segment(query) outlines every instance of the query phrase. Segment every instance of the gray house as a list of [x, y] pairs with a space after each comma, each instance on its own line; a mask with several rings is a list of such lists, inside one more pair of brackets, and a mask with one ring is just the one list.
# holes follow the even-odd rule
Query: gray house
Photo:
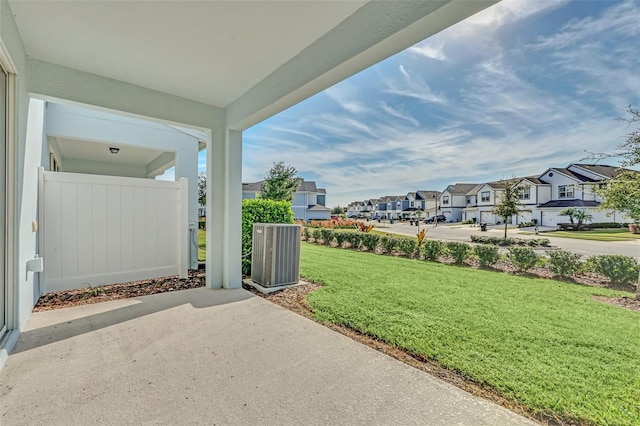
[[[326, 190], [323, 188], [317, 188], [315, 181], [306, 181], [302, 180], [294, 196], [292, 207], [295, 219], [304, 221], [315, 220], [326, 220], [330, 219], [330, 210], [326, 205]], [[262, 189], [263, 181], [252, 183], [242, 183], [242, 199], [253, 199], [258, 197]]]

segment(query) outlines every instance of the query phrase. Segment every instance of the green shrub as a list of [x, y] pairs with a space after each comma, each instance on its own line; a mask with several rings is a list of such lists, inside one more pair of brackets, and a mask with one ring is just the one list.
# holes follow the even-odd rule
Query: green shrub
[[605, 229], [626, 228], [625, 224], [618, 223], [614, 222], [603, 222], [601, 223], [593, 223], [590, 225], [594, 228]]
[[338, 247], [342, 247], [343, 243], [347, 241], [348, 241], [349, 235], [351, 233], [345, 232], [336, 231], [335, 233], [334, 231], [334, 237]]
[[581, 258], [579, 254], [561, 250], [556, 251], [546, 251], [549, 256], [548, 265], [549, 269], [560, 277], [568, 277], [573, 275], [579, 271], [582, 265]]
[[[291, 203], [283, 201], [277, 201], [262, 199], [247, 199], [242, 201], [242, 252], [244, 256], [252, 251], [252, 245], [253, 223], [277, 223], [294, 224], [294, 214], [291, 208]], [[249, 275], [251, 271], [251, 256], [246, 256], [242, 258], [242, 270], [244, 275]]]
[[465, 260], [471, 255], [472, 251], [471, 246], [465, 243], [459, 242], [446, 242], [446, 251], [453, 257], [456, 264], [462, 264], [464, 260]]
[[396, 249], [398, 242], [397, 238], [390, 236], [382, 236], [379, 241], [383, 253], [390, 254]]
[[502, 246], [534, 246], [550, 247], [550, 240], [545, 238], [541, 238], [525, 239], [509, 237], [510, 238], [503, 238], [480, 235], [471, 235], [471, 241], [477, 243], [484, 244], [488, 244]]
[[511, 262], [520, 272], [524, 272], [530, 269], [538, 263], [539, 257], [532, 248], [528, 247], [513, 247], [509, 248], [509, 252], [508, 257]]
[[352, 232], [348, 234], [347, 240], [352, 248], [354, 249], [358, 249], [361, 247], [362, 243], [362, 235], [364, 234], [357, 232]]
[[331, 229], [326, 229], [322, 228], [321, 230], [320, 228], [321, 237], [325, 245], [330, 245], [334, 238], [334, 231]]
[[596, 255], [587, 260], [590, 269], [609, 278], [614, 285], [619, 285], [633, 283], [637, 280], [640, 269], [640, 265], [636, 259], [630, 256], [618, 255]]
[[423, 256], [426, 260], [435, 261], [443, 253], [444, 249], [444, 242], [437, 240], [424, 240], [422, 245], [421, 250]]
[[474, 247], [474, 252], [477, 257], [481, 267], [488, 267], [496, 263], [500, 259], [499, 250], [498, 246], [494, 245], [479, 245]]
[[303, 236], [307, 241], [310, 237], [311, 239], [311, 230], [309, 228], [305, 227], [303, 229]]
[[374, 253], [378, 245], [380, 239], [379, 235], [370, 233], [365, 233], [361, 235], [361, 236], [362, 245], [369, 251]]
[[317, 228], [315, 229], [313, 229], [311, 233], [312, 238], [314, 239], [316, 243], [320, 240], [322, 239], [322, 234], [321, 229]]
[[400, 252], [404, 255], [408, 257], [412, 257], [416, 251], [417, 247], [417, 240], [410, 238], [399, 238], [397, 243], [397, 247]]

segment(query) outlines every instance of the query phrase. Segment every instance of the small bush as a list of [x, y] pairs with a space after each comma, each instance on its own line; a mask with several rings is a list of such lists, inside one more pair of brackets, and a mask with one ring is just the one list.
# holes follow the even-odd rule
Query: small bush
[[[242, 253], [247, 254], [251, 252], [252, 248], [253, 226], [254, 223], [273, 223], [294, 224], [294, 214], [291, 208], [291, 203], [283, 201], [277, 201], [262, 199], [247, 199], [242, 201]], [[244, 275], [249, 275], [251, 271], [251, 256], [242, 257], [242, 271]]]
[[309, 240], [307, 239], [311, 238], [311, 230], [309, 228], [305, 227], [304, 226], [302, 233], [303, 231], [303, 236], [305, 240]]
[[348, 241], [352, 249], [358, 249], [361, 247], [362, 243], [362, 235], [365, 235], [364, 234], [356, 232], [350, 232], [352, 233], [348, 233], [347, 241]]
[[383, 253], [390, 254], [396, 249], [398, 243], [398, 239], [394, 237], [390, 236], [384, 236], [380, 238], [380, 243], [382, 250]]
[[330, 245], [334, 238], [334, 231], [331, 229], [322, 229], [320, 230], [323, 242], [326, 245]]
[[399, 238], [397, 243], [397, 247], [400, 252], [404, 255], [408, 257], [412, 257], [416, 251], [417, 247], [417, 243], [416, 239], [404, 238]]
[[587, 262], [591, 270], [609, 278], [614, 285], [620, 285], [633, 283], [637, 280], [640, 269], [640, 265], [636, 259], [630, 256], [618, 255], [598, 255], [589, 258]]
[[509, 254], [508, 256], [512, 264], [521, 272], [525, 272], [533, 267], [538, 263], [539, 257], [534, 251], [534, 250], [528, 247], [513, 247], [509, 249]]
[[322, 239], [322, 234], [321, 229], [317, 228], [319, 229], [313, 229], [311, 233], [312, 238], [314, 239], [316, 243], [319, 242], [320, 239]]
[[342, 247], [343, 243], [347, 241], [349, 237], [349, 233], [347, 232], [343, 232], [337, 231], [335, 232], [334, 233], [334, 237], [338, 247]]
[[365, 233], [361, 235], [361, 240], [362, 244], [367, 250], [374, 253], [378, 245], [380, 239], [379, 235], [370, 233]]
[[500, 259], [499, 250], [498, 246], [492, 245], [479, 245], [474, 248], [474, 252], [477, 257], [481, 267], [485, 268], [490, 266], [496, 263]]
[[557, 251], [548, 251], [547, 254], [549, 255], [548, 266], [551, 271], [561, 277], [570, 277], [579, 271], [582, 265], [580, 260], [581, 256], [577, 253], [573, 253], [568, 251], [559, 250]]
[[435, 261], [443, 253], [444, 249], [444, 242], [437, 240], [424, 240], [422, 246], [421, 251], [423, 256], [426, 260]]
[[456, 264], [462, 264], [464, 260], [466, 260], [471, 254], [472, 250], [471, 246], [465, 243], [459, 242], [446, 242], [446, 248], [447, 252], [453, 257]]

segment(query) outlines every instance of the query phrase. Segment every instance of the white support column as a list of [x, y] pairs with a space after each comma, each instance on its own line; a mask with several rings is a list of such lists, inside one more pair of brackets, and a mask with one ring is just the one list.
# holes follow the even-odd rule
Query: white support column
[[207, 234], [206, 285], [210, 288], [241, 288], [241, 241], [242, 159], [242, 139], [241, 132], [227, 129], [213, 129], [212, 134], [212, 139], [207, 148]]
[[194, 228], [195, 236], [190, 233], [186, 236], [188, 243], [188, 253], [192, 253], [189, 259], [189, 269], [196, 269], [198, 266], [198, 239], [197, 232], [198, 216], [197, 212], [198, 208], [198, 190], [197, 186], [198, 166], [198, 147], [196, 142], [191, 144], [184, 144], [181, 149], [176, 151], [175, 158], [175, 179], [186, 178], [188, 181], [188, 222], [194, 223], [189, 229]]

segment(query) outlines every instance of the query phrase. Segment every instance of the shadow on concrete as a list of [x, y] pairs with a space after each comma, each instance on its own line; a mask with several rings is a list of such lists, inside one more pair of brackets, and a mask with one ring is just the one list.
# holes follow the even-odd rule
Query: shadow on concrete
[[21, 333], [20, 338], [12, 353], [19, 353], [108, 327], [131, 320], [188, 304], [196, 308], [209, 308], [241, 302], [256, 297], [244, 289], [230, 290], [214, 290], [203, 288], [197, 288], [167, 293], [152, 295], [63, 309], [32, 314], [26, 330]]

